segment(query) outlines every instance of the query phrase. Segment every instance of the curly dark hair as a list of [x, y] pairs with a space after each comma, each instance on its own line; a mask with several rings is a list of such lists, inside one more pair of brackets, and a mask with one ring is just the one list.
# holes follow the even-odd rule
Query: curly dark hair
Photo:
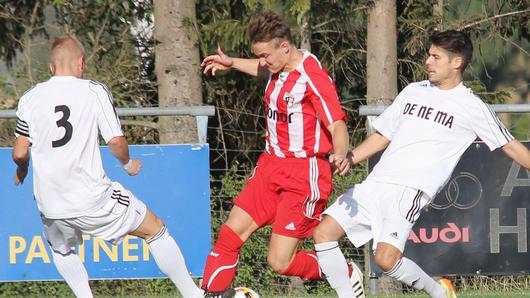
[[272, 40], [276, 38], [286, 40], [293, 44], [290, 28], [285, 22], [278, 14], [268, 11], [270, 12], [264, 12], [257, 15], [252, 18], [247, 26], [247, 33], [250, 39], [251, 43], [263, 42], [267, 42]]

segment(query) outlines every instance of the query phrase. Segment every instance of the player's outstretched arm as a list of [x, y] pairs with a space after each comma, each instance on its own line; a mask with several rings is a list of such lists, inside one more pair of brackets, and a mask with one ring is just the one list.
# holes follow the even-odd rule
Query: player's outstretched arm
[[350, 161], [353, 165], [357, 164], [369, 158], [378, 152], [383, 150], [390, 144], [390, 140], [378, 132], [376, 132], [370, 136], [354, 149], [352, 151], [349, 157]]
[[513, 140], [503, 146], [502, 145], [502, 149], [506, 155], [516, 162], [521, 166], [526, 168], [526, 169], [530, 170], [530, 152], [522, 143], [517, 140]]
[[128, 142], [124, 136], [119, 136], [117, 137], [113, 137], [108, 143], [109, 148], [113, 156], [119, 160], [123, 166], [123, 168], [129, 175], [133, 176], [138, 174], [141, 169], [142, 165], [139, 159], [130, 159], [129, 151], [128, 146]]
[[12, 151], [12, 156], [13, 160], [17, 165], [17, 169], [14, 178], [15, 185], [19, 185], [23, 183], [27, 175], [29, 164], [30, 155], [29, 154], [29, 148], [31, 143], [27, 137], [23, 136], [18, 136], [15, 141], [15, 144]]
[[204, 58], [201, 64], [204, 74], [208, 74], [210, 72], [212, 76], [216, 75], [217, 71], [221, 71], [225, 70], [234, 69], [239, 71], [253, 76], [257, 76], [260, 72], [259, 59], [232, 58], [225, 54], [220, 47], [216, 49], [216, 54], [208, 56]]

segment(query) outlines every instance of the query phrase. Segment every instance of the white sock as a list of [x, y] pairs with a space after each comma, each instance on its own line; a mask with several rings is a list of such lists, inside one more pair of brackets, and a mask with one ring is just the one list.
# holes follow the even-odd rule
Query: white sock
[[390, 271], [384, 273], [385, 275], [393, 277], [409, 286], [413, 287], [419, 290], [423, 290], [433, 298], [446, 298], [446, 294], [444, 289], [432, 278], [428, 275], [415, 263], [411, 260], [404, 257], [402, 257], [394, 266]]
[[160, 270], [169, 277], [176, 286], [182, 295], [186, 298], [202, 297], [204, 292], [195, 284], [187, 269], [184, 258], [175, 240], [169, 234], [165, 226], [160, 231], [149, 239], [146, 240], [150, 247], [150, 250]]
[[315, 244], [315, 248], [318, 258], [319, 265], [327, 280], [330, 285], [337, 293], [339, 298], [351, 298], [355, 296], [349, 276], [349, 271], [347, 262], [336, 240], [331, 242], [327, 242]]
[[58, 271], [67, 283], [73, 292], [76, 297], [81, 298], [92, 298], [93, 296], [89, 284], [87, 271], [78, 255], [76, 253], [72, 252], [66, 255], [63, 255], [52, 250], [53, 261]]

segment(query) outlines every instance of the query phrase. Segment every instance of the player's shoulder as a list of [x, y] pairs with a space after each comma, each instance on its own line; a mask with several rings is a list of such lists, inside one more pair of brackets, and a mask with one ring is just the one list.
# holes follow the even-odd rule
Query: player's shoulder
[[98, 91], [102, 90], [104, 91], [108, 90], [108, 86], [105, 84], [96, 80], [87, 80], [88, 84], [90, 89], [94, 91]]
[[482, 100], [472, 89], [468, 87], [463, 83], [461, 83], [457, 88], [460, 93], [467, 98], [468, 98], [471, 100], [477, 100], [482, 101]]
[[430, 82], [427, 80], [422, 80], [424, 81], [419, 81], [410, 83], [402, 90], [407, 90], [423, 89], [427, 90], [431, 88], [432, 87]]
[[472, 89], [468, 87], [463, 83], [462, 83], [454, 89], [456, 89], [457, 98], [456, 99], [462, 106], [467, 107], [468, 111], [474, 110], [474, 108], [475, 108], [486, 105], [482, 98], [479, 97]]
[[94, 80], [89, 80], [88, 83], [89, 85], [89, 89], [99, 97], [97, 98], [107, 98], [111, 100], [113, 99], [112, 94], [110, 90], [107, 85], [101, 82]]
[[27, 90], [21, 96], [18, 104], [19, 108], [24, 105], [30, 104], [33, 100], [31, 99], [40, 97], [37, 95], [40, 91], [45, 86], [45, 82], [41, 83], [38, 83], [32, 86]]
[[21, 99], [21, 100], [25, 99], [30, 98], [36, 93], [37, 89], [37, 88], [40, 84], [41, 83], [32, 86], [22, 94]]
[[320, 72], [324, 71], [325, 73], [325, 70], [321, 63], [315, 55], [306, 50], [303, 50], [303, 60], [301, 64], [302, 65], [304, 70], [309, 73]]
[[403, 88], [399, 93], [398, 99], [407, 95], [411, 95], [426, 91], [429, 91], [430, 85], [429, 81], [427, 79], [426, 81], [422, 81], [414, 82], [410, 83]]

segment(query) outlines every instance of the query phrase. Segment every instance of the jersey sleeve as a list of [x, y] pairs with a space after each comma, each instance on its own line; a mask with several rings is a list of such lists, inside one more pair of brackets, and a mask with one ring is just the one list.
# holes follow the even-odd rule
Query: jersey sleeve
[[107, 144], [112, 138], [124, 135], [121, 128], [121, 124], [118, 117], [115, 109], [112, 95], [110, 91], [107, 86], [99, 82], [91, 81], [90, 84], [90, 89], [96, 97], [97, 103], [96, 109], [97, 113], [97, 119], [98, 127], [102, 136]]
[[402, 112], [402, 101], [407, 91], [406, 87], [394, 100], [392, 104], [386, 108], [382, 114], [377, 117], [373, 123], [374, 128], [381, 134], [389, 140], [391, 140], [399, 124], [401, 118]]
[[29, 128], [28, 119], [29, 118], [27, 114], [28, 112], [25, 106], [26, 99], [25, 101], [24, 95], [20, 100], [16, 111], [17, 121], [14, 134], [18, 138], [19, 136], [23, 136], [29, 139], [30, 143], [32, 141]]
[[473, 130], [476, 134], [489, 148], [492, 151], [515, 139], [508, 130], [488, 104], [484, 103], [481, 99], [473, 95], [475, 97], [474, 102], [478, 107], [474, 109], [469, 109], [470, 113], [469, 117]]
[[326, 127], [332, 123], [339, 120], [345, 120], [346, 118], [344, 111], [342, 110], [335, 86], [327, 73], [315, 59], [308, 59], [307, 65], [304, 66], [307, 74], [309, 87], [314, 94], [315, 95], [310, 97], [312, 104], [315, 109], [318, 116], [323, 122]]

